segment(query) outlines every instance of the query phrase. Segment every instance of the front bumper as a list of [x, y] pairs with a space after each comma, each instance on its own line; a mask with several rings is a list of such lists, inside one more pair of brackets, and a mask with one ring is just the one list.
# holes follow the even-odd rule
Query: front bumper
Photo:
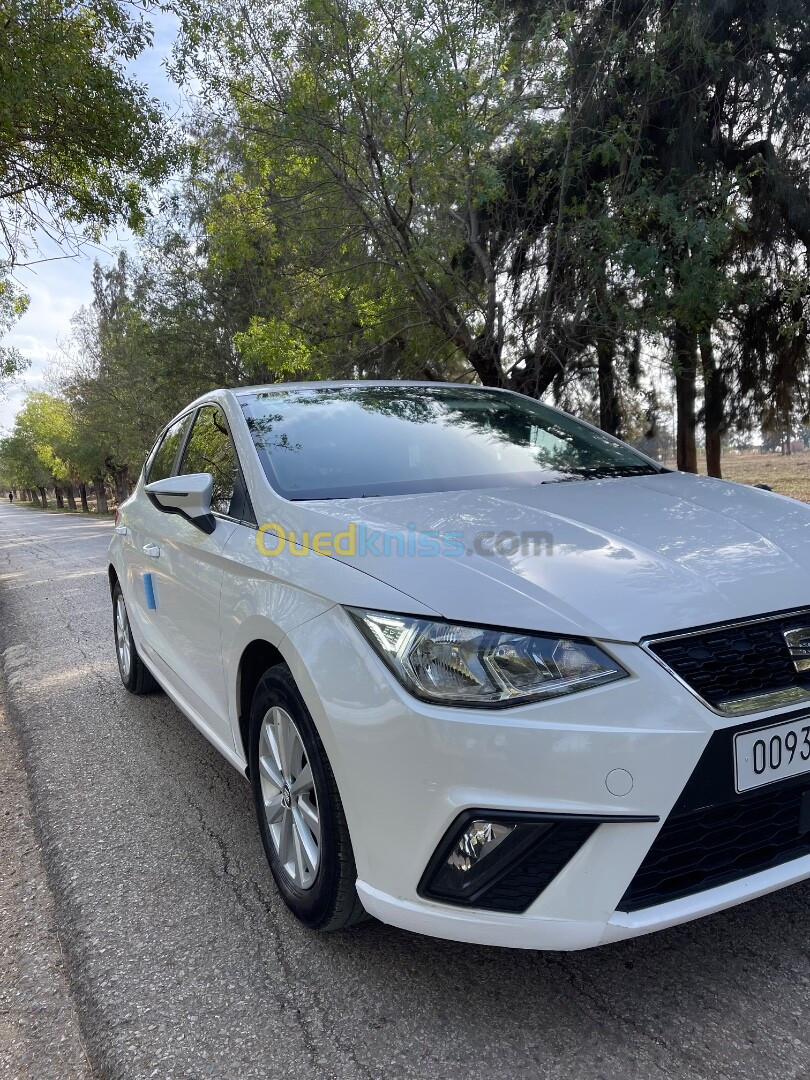
[[[810, 855], [686, 897], [628, 913], [617, 908], [662, 826], [680, 798], [714, 732], [733, 724], [709, 711], [641, 648], [631, 645], [604, 644], [630, 674], [630, 679], [560, 699], [497, 712], [436, 707], [413, 699], [394, 680], [338, 606], [298, 628], [285, 639], [282, 649], [314, 718], [333, 767], [349, 825], [358, 872], [358, 892], [366, 909], [384, 922], [434, 936], [475, 943], [538, 949], [580, 949], [645, 933], [714, 912], [810, 876]], [[503, 811], [607, 817], [522, 914], [459, 907], [419, 896], [418, 885], [437, 846], [461, 811], [482, 807]], [[620, 820], [625, 816], [656, 821]]]
[[762, 896], [810, 877], [810, 855], [775, 868], [752, 875], [738, 881], [675, 901], [632, 913], [614, 912], [607, 921], [588, 922], [581, 919], [552, 918], [539, 914], [516, 915], [448, 908], [444, 905], [406, 901], [383, 893], [361, 880], [356, 885], [365, 910], [383, 922], [418, 933], [468, 943], [526, 949], [567, 951], [585, 949], [631, 938], [672, 927]]

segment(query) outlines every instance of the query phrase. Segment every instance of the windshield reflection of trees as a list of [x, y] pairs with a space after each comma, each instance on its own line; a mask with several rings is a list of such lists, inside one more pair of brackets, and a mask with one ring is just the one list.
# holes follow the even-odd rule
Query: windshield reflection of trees
[[[564, 423], [540, 403], [527, 403], [472, 389], [445, 390], [421, 387], [416, 392], [398, 387], [358, 386], [354, 387], [328, 387], [286, 392], [282, 390], [257, 394], [251, 403], [247, 422], [257, 448], [271, 454], [278, 451], [300, 452], [304, 447], [278, 426], [300, 419], [299, 409], [325, 407], [339, 403], [356, 405], [365, 412], [384, 416], [411, 424], [450, 427], [479, 437], [494, 446], [517, 447], [527, 450], [536, 466], [560, 475], [550, 480], [580, 479], [604, 476], [649, 474], [657, 471], [629, 449], [616, 444], [602, 433], [585, 428], [575, 430], [576, 422]], [[279, 399], [288, 408], [257, 417], [254, 410]], [[542, 445], [543, 436], [559, 445]]]

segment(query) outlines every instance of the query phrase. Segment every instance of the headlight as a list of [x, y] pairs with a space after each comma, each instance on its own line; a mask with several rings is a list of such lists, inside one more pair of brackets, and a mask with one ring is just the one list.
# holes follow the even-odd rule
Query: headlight
[[366, 610], [348, 608], [348, 612], [378, 654], [408, 691], [420, 698], [440, 703], [461, 706], [502, 707], [555, 697], [601, 685], [627, 676], [627, 672], [595, 644], [579, 639], [487, 629]]

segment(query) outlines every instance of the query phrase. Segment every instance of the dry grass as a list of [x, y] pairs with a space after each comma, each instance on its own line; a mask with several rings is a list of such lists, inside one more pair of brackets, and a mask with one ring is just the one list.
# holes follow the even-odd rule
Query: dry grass
[[[810, 503], [810, 450], [786, 456], [776, 453], [743, 452], [739, 453], [728, 451], [723, 454], [722, 469], [724, 479], [747, 484], [766, 484], [776, 492]], [[705, 473], [705, 457], [699, 454], [699, 472]]]

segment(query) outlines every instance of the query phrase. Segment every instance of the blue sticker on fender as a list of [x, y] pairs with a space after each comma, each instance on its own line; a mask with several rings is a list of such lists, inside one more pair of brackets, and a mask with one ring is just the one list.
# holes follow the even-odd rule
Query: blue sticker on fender
[[153, 575], [150, 573], [144, 573], [143, 575], [145, 595], [147, 607], [148, 609], [155, 610], [157, 606], [153, 579]]

